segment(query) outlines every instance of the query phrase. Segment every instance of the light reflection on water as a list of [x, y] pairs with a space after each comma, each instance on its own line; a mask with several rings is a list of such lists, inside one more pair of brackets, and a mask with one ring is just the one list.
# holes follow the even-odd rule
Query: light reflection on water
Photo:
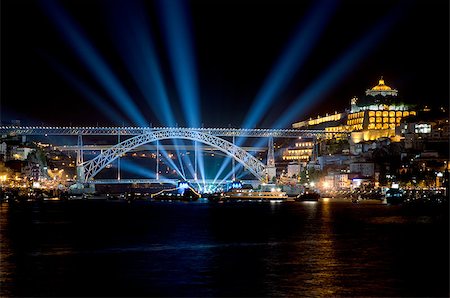
[[431, 212], [379, 205], [356, 205], [336, 202], [267, 204], [117, 204], [82, 202], [76, 204], [54, 203], [12, 207], [2, 203], [0, 212], [1, 250], [1, 296], [234, 296], [447, 296], [448, 290], [448, 212]]

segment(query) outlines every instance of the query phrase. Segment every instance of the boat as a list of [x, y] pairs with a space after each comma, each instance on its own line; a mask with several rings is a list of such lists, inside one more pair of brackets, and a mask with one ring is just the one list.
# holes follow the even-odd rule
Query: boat
[[227, 201], [263, 201], [280, 202], [285, 201], [288, 197], [286, 193], [278, 190], [268, 191], [264, 191], [249, 189], [235, 189], [237, 190], [232, 190], [223, 194], [223, 199]]
[[404, 199], [404, 194], [402, 190], [397, 188], [391, 188], [387, 190], [385, 195], [386, 201], [387, 204], [394, 205], [403, 203], [405, 198]]
[[305, 189], [303, 193], [299, 194], [295, 199], [295, 201], [313, 201], [317, 202], [319, 200], [320, 196], [320, 194], [314, 190], [310, 189]]

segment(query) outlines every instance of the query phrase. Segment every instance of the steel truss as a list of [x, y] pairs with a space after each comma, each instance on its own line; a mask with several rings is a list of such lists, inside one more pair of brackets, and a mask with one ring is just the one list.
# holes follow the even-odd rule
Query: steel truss
[[276, 137], [295, 138], [301, 136], [314, 136], [318, 137], [326, 134], [325, 130], [310, 130], [288, 129], [252, 129], [230, 128], [195, 128], [173, 127], [59, 127], [37, 126], [0, 126], [0, 135], [7, 135], [11, 136], [22, 135], [84, 135], [96, 135], [101, 136], [112, 135], [131, 136], [140, 135], [153, 132], [166, 131], [195, 131], [215, 136], [232, 137]]
[[151, 130], [126, 140], [110, 148], [94, 158], [79, 165], [81, 169], [80, 174], [84, 177], [78, 177], [82, 182], [89, 182], [99, 172], [105, 167], [122, 155], [135, 148], [148, 143], [160, 140], [171, 139], [184, 139], [198, 141], [208, 145], [214, 147], [230, 156], [239, 162], [258, 179], [261, 180], [265, 177], [266, 171], [266, 167], [263, 163], [241, 148], [225, 140], [210, 134], [197, 130], [181, 128], [177, 129], [158, 130]]

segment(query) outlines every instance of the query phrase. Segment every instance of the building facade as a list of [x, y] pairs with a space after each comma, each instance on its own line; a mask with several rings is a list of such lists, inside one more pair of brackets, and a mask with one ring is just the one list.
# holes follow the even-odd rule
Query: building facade
[[351, 132], [351, 143], [374, 140], [385, 137], [391, 138], [395, 138], [396, 134], [396, 129], [401, 123], [403, 118], [416, 115], [416, 112], [409, 106], [402, 103], [398, 100], [398, 91], [385, 84], [382, 77], [376, 86], [370, 89], [366, 90], [365, 95], [361, 100], [356, 97], [351, 99], [350, 109], [345, 112], [335, 114], [299, 122], [293, 124], [292, 128], [303, 128], [308, 127], [312, 128], [321, 125], [332, 137], [333, 133], [345, 132]]

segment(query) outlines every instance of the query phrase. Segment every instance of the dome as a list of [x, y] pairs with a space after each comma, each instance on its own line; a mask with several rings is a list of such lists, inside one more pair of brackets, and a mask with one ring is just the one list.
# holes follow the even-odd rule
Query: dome
[[371, 90], [374, 91], [391, 91], [392, 89], [392, 88], [386, 85], [385, 84], [383, 78], [381, 78], [378, 85], [373, 87]]
[[376, 96], [380, 95], [384, 97], [387, 96], [397, 96], [398, 91], [396, 89], [392, 89], [391, 87], [386, 85], [383, 79], [383, 77], [381, 77], [379, 81], [378, 85], [377, 85], [370, 89], [366, 90], [366, 95], [372, 96]]

